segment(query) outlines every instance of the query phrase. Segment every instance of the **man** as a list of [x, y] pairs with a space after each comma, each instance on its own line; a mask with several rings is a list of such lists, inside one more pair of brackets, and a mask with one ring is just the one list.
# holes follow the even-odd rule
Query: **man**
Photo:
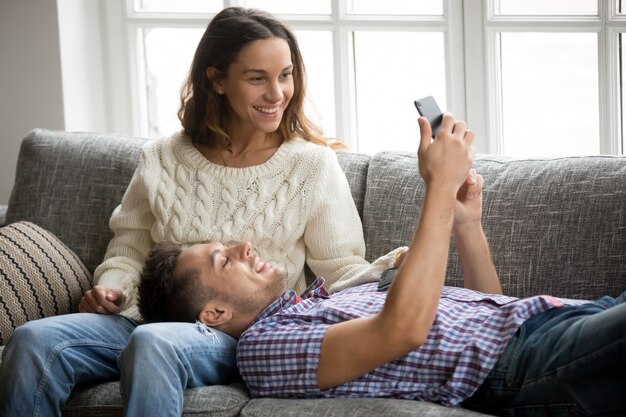
[[[626, 383], [623, 378], [626, 360], [626, 294], [617, 299], [604, 298], [594, 303], [542, 296], [520, 299], [503, 296], [481, 223], [482, 178], [471, 171], [473, 132], [446, 113], [437, 137], [431, 142], [431, 129], [426, 120], [420, 117], [419, 171], [427, 186], [424, 203], [409, 250], [400, 257], [395, 280], [386, 292], [373, 283], [367, 283], [329, 295], [323, 287], [323, 279], [318, 279], [301, 298], [292, 291], [285, 291], [285, 270], [256, 257], [247, 243], [225, 248], [217, 242], [192, 246], [184, 250], [165, 244], [157, 246], [148, 260], [140, 288], [140, 310], [148, 320], [198, 321], [238, 338], [237, 363], [252, 396], [295, 397], [389, 397], [433, 401], [447, 405], [460, 405], [491, 413], [532, 412], [536, 415], [553, 415], [558, 412], [622, 416], [626, 411]], [[455, 235], [464, 277], [464, 289], [443, 287], [451, 232]]]

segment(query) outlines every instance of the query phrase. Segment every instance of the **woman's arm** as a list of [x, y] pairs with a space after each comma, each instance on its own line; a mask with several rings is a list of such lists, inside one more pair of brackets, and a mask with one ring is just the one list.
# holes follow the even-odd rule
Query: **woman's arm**
[[114, 210], [109, 223], [114, 235], [108, 246], [104, 261], [96, 269], [94, 275], [94, 282], [101, 287], [121, 290], [123, 297], [123, 302], [119, 304], [121, 310], [129, 310], [126, 314], [136, 318], [140, 318], [136, 307], [137, 301], [137, 288], [142, 267], [148, 252], [154, 244], [151, 238], [150, 230], [155, 221], [148, 198], [147, 188], [144, 180], [145, 170], [145, 162], [143, 154], [138, 166], [119, 206]]
[[318, 173], [319, 181], [313, 193], [311, 200], [313, 206], [308, 218], [303, 237], [306, 247], [306, 262], [314, 273], [325, 278], [327, 288], [333, 288], [333, 284], [351, 279], [369, 269], [370, 265], [365, 259], [365, 245], [362, 224], [351, 193], [348, 182], [334, 152], [326, 148], [323, 154], [324, 160]]

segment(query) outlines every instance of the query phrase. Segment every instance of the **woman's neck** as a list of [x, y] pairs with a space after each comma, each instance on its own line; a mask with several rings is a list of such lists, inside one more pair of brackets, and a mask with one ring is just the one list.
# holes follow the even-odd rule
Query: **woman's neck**
[[252, 137], [247, 140], [240, 140], [233, 138], [229, 144], [213, 144], [209, 145], [199, 144], [195, 145], [198, 150], [210, 161], [216, 164], [228, 167], [240, 168], [258, 165], [262, 164], [271, 158], [283, 142], [281, 138], [275, 134], [267, 134], [263, 136]]

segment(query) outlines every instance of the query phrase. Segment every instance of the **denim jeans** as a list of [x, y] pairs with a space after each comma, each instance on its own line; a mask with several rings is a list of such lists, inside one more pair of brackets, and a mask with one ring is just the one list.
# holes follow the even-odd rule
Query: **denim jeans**
[[227, 383], [239, 378], [235, 364], [235, 339], [223, 333], [210, 329], [199, 323], [161, 323], [140, 325], [136, 322], [120, 315], [107, 315], [81, 313], [46, 318], [29, 322], [16, 329], [4, 350], [0, 372], [0, 417], [39, 416], [61, 416], [60, 408], [68, 398], [74, 386], [83, 382], [120, 380], [126, 416], [182, 415], [184, 388]]
[[530, 319], [521, 327], [506, 348], [503, 355], [494, 369], [478, 391], [462, 405], [468, 408], [504, 416], [626, 416], [626, 302], [626, 292], [617, 298], [604, 297], [592, 303], [549, 310]]

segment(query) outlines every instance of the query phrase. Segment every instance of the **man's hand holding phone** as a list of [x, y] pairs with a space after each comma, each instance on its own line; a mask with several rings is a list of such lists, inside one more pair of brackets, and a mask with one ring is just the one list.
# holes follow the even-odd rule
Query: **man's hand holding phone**
[[418, 120], [421, 134], [420, 146], [418, 150], [419, 170], [422, 177], [428, 186], [435, 180], [439, 187], [449, 187], [456, 194], [466, 180], [471, 169], [473, 158], [472, 143], [475, 135], [473, 131], [467, 128], [464, 121], [455, 121], [451, 113], [443, 113], [440, 130], [437, 135], [436, 140], [432, 141], [432, 130], [426, 118], [421, 116]]
[[437, 134], [441, 124], [443, 115], [436, 102], [432, 96], [428, 96], [414, 101], [414, 104], [419, 114], [427, 119], [431, 127], [432, 131], [432, 136], [434, 139]]

